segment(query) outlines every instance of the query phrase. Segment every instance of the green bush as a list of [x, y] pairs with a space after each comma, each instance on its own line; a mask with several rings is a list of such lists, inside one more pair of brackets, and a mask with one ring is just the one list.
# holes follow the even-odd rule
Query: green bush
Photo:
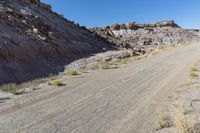
[[17, 91], [18, 89], [16, 84], [5, 84], [7, 85], [0, 86], [0, 90], [12, 93], [13, 95], [17, 95], [18, 94]]
[[13, 87], [11, 87], [7, 90], [14, 95], [18, 95], [20, 93], [17, 92], [17, 88]]

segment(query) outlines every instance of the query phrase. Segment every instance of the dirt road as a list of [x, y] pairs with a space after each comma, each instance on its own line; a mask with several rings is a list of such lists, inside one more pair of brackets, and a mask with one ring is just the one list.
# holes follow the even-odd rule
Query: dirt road
[[[200, 59], [200, 43], [195, 43], [190, 45], [173, 49], [163, 53], [144, 59], [135, 62], [124, 66], [118, 69], [102, 70], [97, 71], [73, 78], [62, 77], [62, 81], [66, 83], [66, 86], [59, 88], [50, 88], [48, 94], [45, 93], [44, 89], [39, 90], [32, 94], [26, 94], [26, 96], [22, 96], [18, 99], [22, 101], [33, 99], [30, 103], [20, 105], [7, 111], [0, 111], [0, 133], [19, 133], [23, 132], [32, 133], [150, 133], [155, 131], [154, 126], [155, 122], [154, 117], [155, 111], [158, 106], [164, 103], [173, 92], [173, 90], [181, 85], [189, 78], [188, 73], [190, 66], [198, 60]], [[39, 97], [40, 94], [40, 101], [33, 97]]]

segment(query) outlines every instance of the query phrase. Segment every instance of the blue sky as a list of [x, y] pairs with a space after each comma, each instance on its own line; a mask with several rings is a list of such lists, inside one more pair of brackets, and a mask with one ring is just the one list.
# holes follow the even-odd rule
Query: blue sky
[[109, 25], [115, 23], [125, 23], [133, 21], [140, 23], [149, 23], [161, 20], [175, 20], [178, 24], [184, 28], [196, 28], [200, 29], [200, 0], [42, 0], [43, 2], [48, 3], [52, 5], [54, 11], [64, 15], [66, 19], [72, 20], [82, 25], [89, 26], [87, 27], [104, 26]]

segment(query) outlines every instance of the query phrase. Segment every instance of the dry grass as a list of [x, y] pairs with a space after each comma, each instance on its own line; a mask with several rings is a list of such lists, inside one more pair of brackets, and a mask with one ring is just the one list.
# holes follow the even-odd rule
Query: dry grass
[[[105, 69], [109, 69], [118, 68], [119, 65], [127, 64], [132, 62], [135, 61], [143, 59], [149, 56], [158, 54], [162, 51], [167, 50], [170, 48], [177, 47], [177, 45], [173, 44], [171, 45], [167, 45], [169, 46], [163, 45], [159, 46], [158, 49], [154, 50], [152, 50], [146, 53], [146, 54], [130, 57], [122, 59], [120, 59], [109, 61], [99, 61], [96, 63], [95, 63], [89, 67], [85, 68], [85, 70], [83, 71], [88, 70], [92, 70]], [[85, 58], [82, 60], [86, 60]]]
[[192, 66], [191, 69], [191, 71], [198, 72], [198, 69], [194, 66]]
[[193, 124], [187, 119], [184, 113], [184, 109], [182, 105], [178, 104], [176, 106], [175, 104], [174, 113], [174, 118], [173, 116], [174, 120], [174, 124], [176, 129], [178, 133], [196, 133], [193, 128]]
[[158, 115], [158, 127], [159, 125], [158, 129], [168, 128], [172, 126], [173, 124], [170, 116], [166, 114], [163, 112], [159, 112]]
[[15, 89], [17, 92], [17, 90], [30, 87], [36, 88], [38, 88], [34, 86], [37, 85], [48, 81], [48, 80], [53, 78], [53, 75], [51, 75], [49, 76], [44, 78], [40, 78], [26, 82], [19, 84], [13, 83], [7, 84], [0, 86], [0, 90], [3, 91], [7, 91], [13, 93], [11, 92], [15, 93]]
[[178, 46], [175, 44], [171, 44], [172, 49], [173, 48], [176, 48]]
[[110, 69], [110, 65], [109, 62], [105, 61], [102, 61], [98, 62], [98, 65], [100, 69]]
[[112, 61], [110, 62], [106, 61], [100, 61], [87, 68], [85, 69], [88, 70], [92, 70], [105, 69], [114, 69], [119, 67], [115, 64], [111, 62], [114, 62]]
[[7, 84], [9, 85], [5, 85], [1, 88], [3, 91], [7, 91], [13, 94], [14, 95], [18, 95], [20, 94], [16, 91], [20, 89], [18, 85], [14, 84]]
[[195, 127], [195, 125], [194, 121], [189, 119], [191, 117], [187, 117], [186, 114], [185, 109], [184, 109], [182, 104], [178, 103], [177, 103], [173, 106], [172, 107], [173, 115], [167, 115], [164, 111], [160, 111], [160, 108], [158, 108], [159, 110], [158, 114], [155, 116], [159, 119], [158, 120], [156, 124], [157, 125], [156, 129], [159, 130], [163, 129], [164, 128], [168, 128], [174, 126], [176, 131], [176, 133], [200, 133], [200, 131], [199, 129]]
[[156, 121], [154, 122], [156, 122], [154, 126], [157, 126], [155, 128], [157, 129], [155, 130], [160, 130], [165, 128], [169, 128], [169, 127], [173, 126], [173, 122], [171, 116], [166, 113], [165, 112], [162, 108], [163, 107], [159, 106], [156, 108], [156, 113], [157, 111], [155, 118], [156, 116]]
[[127, 64], [131, 62], [131, 58], [126, 58], [124, 59], [120, 59], [112, 61], [111, 60], [111, 65], [117, 65], [115, 66], [120, 65]]
[[95, 64], [93, 65], [86, 69], [92, 70], [96, 70], [100, 68], [99, 67], [98, 64]]
[[190, 69], [190, 77], [194, 78], [198, 77], [198, 69], [194, 66], [193, 65]]
[[71, 68], [69, 69], [68, 69], [66, 73], [68, 74], [66, 75], [73, 76], [79, 75], [79, 74], [75, 69]]

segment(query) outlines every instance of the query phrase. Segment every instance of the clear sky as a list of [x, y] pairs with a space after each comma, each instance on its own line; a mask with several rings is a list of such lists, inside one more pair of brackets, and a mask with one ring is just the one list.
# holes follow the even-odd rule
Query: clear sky
[[64, 15], [66, 19], [72, 20], [82, 25], [89, 26], [87, 27], [104, 26], [109, 25], [115, 23], [125, 23], [133, 21], [140, 23], [149, 23], [161, 20], [175, 20], [178, 24], [184, 28], [196, 28], [200, 29], [200, 0], [42, 0], [43, 2], [48, 3], [52, 5], [54, 11]]

